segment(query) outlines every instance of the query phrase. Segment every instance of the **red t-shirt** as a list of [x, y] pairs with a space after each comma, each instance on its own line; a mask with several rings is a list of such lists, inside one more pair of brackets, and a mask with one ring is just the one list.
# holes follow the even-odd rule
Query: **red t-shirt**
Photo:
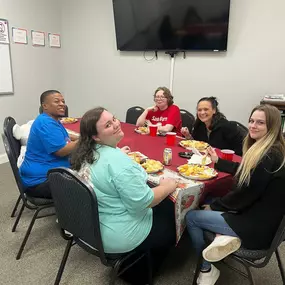
[[180, 131], [181, 131], [182, 123], [179, 106], [174, 105], [170, 105], [167, 109], [162, 111], [159, 108], [156, 112], [152, 111], [149, 111], [146, 117], [146, 119], [151, 121], [152, 124], [156, 124], [160, 122], [164, 127], [167, 123], [174, 126], [173, 131], [178, 133], [176, 134], [181, 135]]

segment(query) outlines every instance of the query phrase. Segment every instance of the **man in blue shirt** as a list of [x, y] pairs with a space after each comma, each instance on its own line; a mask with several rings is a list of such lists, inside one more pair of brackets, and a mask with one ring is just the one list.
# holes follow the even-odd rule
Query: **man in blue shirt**
[[61, 93], [55, 90], [48, 90], [43, 93], [40, 98], [40, 102], [44, 112], [38, 116], [34, 122], [31, 128], [27, 144], [27, 149], [24, 160], [20, 168], [20, 175], [25, 188], [26, 188], [26, 193], [33, 197], [52, 198], [47, 179], [47, 173], [49, 169], [57, 167], [70, 167], [68, 156], [75, 147], [77, 143], [77, 139], [74, 137], [70, 137], [65, 129], [60, 122], [59, 119], [64, 116], [66, 107], [64, 99]]

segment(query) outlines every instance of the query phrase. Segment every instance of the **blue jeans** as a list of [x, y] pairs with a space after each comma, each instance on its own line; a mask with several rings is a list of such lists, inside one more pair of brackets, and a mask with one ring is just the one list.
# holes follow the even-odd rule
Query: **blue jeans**
[[[186, 218], [187, 229], [192, 241], [192, 243], [198, 255], [200, 256], [202, 252], [205, 247], [205, 242], [203, 234], [203, 230], [207, 230], [214, 233], [231, 236], [238, 237], [236, 233], [232, 230], [221, 215], [223, 212], [204, 210], [192, 210], [187, 213]], [[203, 260], [202, 267], [201, 265], [201, 270], [206, 270], [210, 269], [211, 265], [208, 261]]]

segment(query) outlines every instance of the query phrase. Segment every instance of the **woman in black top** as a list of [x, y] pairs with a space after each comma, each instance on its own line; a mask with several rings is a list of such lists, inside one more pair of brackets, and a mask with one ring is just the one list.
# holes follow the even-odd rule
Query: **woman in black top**
[[[187, 226], [193, 244], [199, 255], [203, 252], [204, 260], [198, 280], [199, 285], [207, 284], [211, 285], [215, 284], [219, 276], [219, 270], [208, 262], [219, 261], [239, 248], [240, 244], [249, 249], [268, 249], [271, 243], [285, 212], [284, 204], [285, 198], [284, 186], [285, 182], [285, 144], [281, 130], [281, 120], [279, 111], [275, 107], [268, 105], [260, 105], [253, 109], [249, 121], [249, 132], [244, 141], [243, 148], [243, 156], [241, 164], [220, 159], [212, 148], [209, 148], [209, 153], [216, 169], [233, 174], [235, 181], [233, 188], [227, 195], [214, 201], [211, 205], [204, 205], [204, 211], [199, 210], [189, 211], [186, 216]], [[205, 244], [203, 236], [203, 230], [211, 231], [218, 234], [212, 243], [204, 250]]]
[[[239, 132], [236, 122], [229, 122], [224, 115], [220, 112], [218, 107], [218, 103], [215, 97], [204, 97], [199, 100], [197, 106], [197, 117], [194, 126], [193, 131], [185, 127], [181, 129], [181, 133], [188, 139], [193, 139], [206, 142], [212, 146], [221, 149], [229, 149], [234, 150], [237, 155], [242, 155], [242, 147], [243, 135]], [[193, 134], [191, 138], [190, 132]]]

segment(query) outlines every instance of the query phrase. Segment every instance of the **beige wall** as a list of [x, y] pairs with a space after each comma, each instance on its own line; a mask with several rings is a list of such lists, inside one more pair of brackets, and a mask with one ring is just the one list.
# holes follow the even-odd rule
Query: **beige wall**
[[[188, 53], [185, 61], [180, 54], [175, 61], [174, 90], [175, 102], [180, 106], [194, 113], [197, 100], [203, 96], [218, 96], [220, 103], [221, 109], [229, 118], [246, 123], [248, 115], [252, 107], [258, 103], [265, 93], [285, 93], [285, 18], [284, 14], [285, 6], [285, 0], [231, 0], [231, 8], [228, 53]], [[169, 85], [170, 65], [170, 58], [159, 52], [159, 59], [151, 62], [145, 61], [141, 52], [128, 52], [123, 53], [116, 50], [115, 33], [112, 4], [112, 0], [62, 0], [63, 7], [62, 20], [63, 46], [63, 89], [73, 114], [79, 116], [90, 107], [98, 105], [103, 105], [124, 120], [127, 107], [139, 104], [146, 107], [152, 104], [152, 92], [159, 85]]]
[[[61, 89], [61, 49], [52, 49], [48, 47], [33, 47], [31, 44], [30, 29], [48, 32], [61, 33], [61, 14], [60, 5], [57, 0], [0, 0], [0, 18], [4, 18], [9, 21], [10, 31], [10, 41], [12, 36], [11, 27], [18, 27], [28, 29], [28, 45], [15, 44], [11, 43], [11, 52], [13, 73], [14, 87], [15, 94], [11, 95], [0, 95], [0, 132], [2, 132], [3, 121], [6, 116], [12, 116], [21, 124], [33, 118], [38, 114], [39, 102], [39, 95], [46, 89]], [[5, 152], [2, 143], [2, 139], [0, 139], [0, 155]]]
[[[15, 94], [11, 96], [0, 96], [0, 125], [5, 117], [12, 114], [21, 124], [37, 115], [40, 94], [44, 89], [57, 88], [63, 91], [72, 116], [80, 116], [88, 109], [94, 106], [103, 105], [122, 119], [125, 119], [125, 112], [128, 107], [135, 105], [146, 107], [152, 104], [152, 93], [158, 85], [169, 85], [170, 67], [170, 58], [163, 53], [159, 53], [159, 59], [149, 62], [144, 59], [142, 52], [133, 52], [123, 53], [116, 50], [115, 32], [112, 5], [112, 0], [24, 0], [0, 0], [0, 18], [7, 18], [11, 26], [55, 32], [60, 32], [62, 36], [62, 49], [41, 48], [12, 44], [12, 61], [14, 73]], [[218, 96], [221, 109], [229, 118], [246, 123], [251, 108], [258, 103], [265, 93], [285, 93], [285, 19], [284, 14], [285, 0], [232, 0], [228, 49], [228, 53], [188, 53], [185, 61], [180, 54], [176, 59], [173, 90], [176, 104], [194, 113], [197, 100], [203, 96]], [[0, 154], [4, 152], [2, 142], [0, 142]]]

